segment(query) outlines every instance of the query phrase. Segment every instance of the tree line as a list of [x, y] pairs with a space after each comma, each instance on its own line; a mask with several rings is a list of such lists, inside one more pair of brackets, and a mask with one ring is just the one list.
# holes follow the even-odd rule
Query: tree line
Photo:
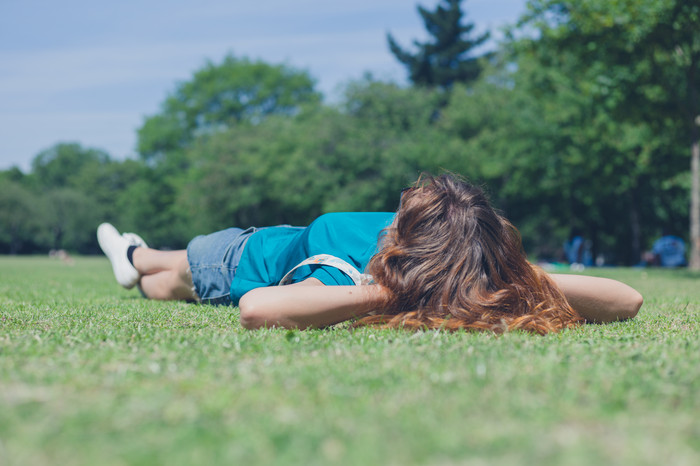
[[395, 210], [399, 191], [423, 172], [452, 171], [484, 186], [494, 203], [520, 228], [527, 252], [539, 259], [558, 260], [562, 242], [576, 229], [592, 242], [594, 252], [609, 263], [633, 265], [663, 230], [673, 231], [696, 245], [700, 231], [687, 228], [700, 212], [697, 190], [700, 47], [700, 4], [678, 0], [532, 0], [518, 24], [507, 30], [507, 39], [485, 54], [479, 50], [489, 35], [474, 35], [474, 25], [466, 21], [461, 0], [443, 0], [434, 10], [418, 9], [431, 38], [407, 50], [388, 34], [388, 46], [407, 71], [411, 86], [376, 80], [370, 75], [347, 85], [339, 102], [326, 104], [308, 72], [231, 55], [205, 65], [166, 97], [158, 114], [146, 118], [138, 133], [138, 159], [118, 160], [101, 150], [62, 142], [36, 155], [28, 174], [15, 168], [0, 172], [0, 253], [34, 253], [60, 248], [82, 253], [98, 252], [93, 230], [102, 221], [111, 221], [124, 231], [137, 231], [155, 247], [182, 248], [193, 236], [232, 226], [305, 224], [323, 212], [350, 210]]

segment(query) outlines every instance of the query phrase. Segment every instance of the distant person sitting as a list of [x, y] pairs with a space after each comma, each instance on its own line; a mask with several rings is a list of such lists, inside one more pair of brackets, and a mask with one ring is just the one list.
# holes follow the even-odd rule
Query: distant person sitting
[[679, 237], [666, 232], [662, 237], [655, 241], [652, 248], [653, 264], [663, 267], [681, 267], [687, 265], [685, 255], [686, 247], [684, 241]]
[[564, 243], [564, 249], [567, 261], [571, 264], [572, 269], [577, 270], [581, 270], [586, 266], [592, 266], [593, 264], [592, 254], [590, 241], [585, 240], [578, 230], [573, 230], [570, 239]]

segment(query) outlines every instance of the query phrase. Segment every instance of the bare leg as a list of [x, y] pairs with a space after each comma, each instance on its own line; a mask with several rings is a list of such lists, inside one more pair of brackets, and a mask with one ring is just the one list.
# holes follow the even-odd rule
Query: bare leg
[[168, 251], [162, 251], [139, 247], [134, 250], [133, 257], [134, 267], [141, 273], [140, 285], [143, 292], [149, 298], [163, 300], [196, 300], [194, 291], [186, 250]]
[[186, 250], [165, 251], [141, 247], [134, 249], [133, 258], [133, 265], [141, 275], [148, 275], [157, 273], [162, 271], [173, 270], [180, 266], [181, 261], [187, 261], [187, 254]]

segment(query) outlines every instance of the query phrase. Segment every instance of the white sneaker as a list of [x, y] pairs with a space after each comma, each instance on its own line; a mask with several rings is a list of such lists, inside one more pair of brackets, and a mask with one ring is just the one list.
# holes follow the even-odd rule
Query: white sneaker
[[131, 245], [139, 247], [148, 248], [148, 246], [146, 242], [139, 235], [135, 233], [128, 232], [122, 234], [122, 237], [126, 239], [129, 243], [129, 245]]
[[125, 238], [109, 223], [102, 223], [97, 230], [97, 236], [99, 245], [112, 264], [113, 271], [116, 279], [119, 284], [128, 289], [136, 285], [140, 278], [140, 274], [129, 261], [127, 257], [127, 251], [131, 243]]
[[[148, 248], [147, 243], [138, 234], [130, 232], [126, 232], [121, 235], [128, 241], [131, 246], [141, 247], [144, 248]], [[148, 298], [142, 288], [139, 280], [137, 286], [139, 291], [144, 298]]]

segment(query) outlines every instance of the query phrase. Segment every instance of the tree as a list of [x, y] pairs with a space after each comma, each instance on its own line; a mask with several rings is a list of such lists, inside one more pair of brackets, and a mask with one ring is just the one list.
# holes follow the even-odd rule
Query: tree
[[5, 180], [0, 191], [0, 252], [14, 254], [22, 252], [31, 252], [31, 248], [38, 243], [39, 223], [38, 199], [32, 191], [23, 186], [18, 182], [10, 180]]
[[444, 96], [434, 90], [420, 87], [402, 88], [394, 84], [375, 81], [369, 75], [365, 79], [351, 83], [346, 89], [342, 108], [348, 136], [335, 144], [335, 155], [328, 154], [335, 161], [334, 168], [344, 178], [335, 193], [325, 202], [325, 210], [394, 210], [398, 199], [396, 193], [413, 182], [421, 171], [436, 172], [445, 166], [447, 152], [444, 146], [443, 134], [434, 123], [435, 110]]
[[110, 160], [109, 154], [99, 149], [85, 148], [77, 143], [59, 143], [39, 153], [32, 161], [32, 172], [38, 185], [44, 188], [73, 187], [78, 187], [82, 186], [81, 173], [87, 168], [107, 164]]
[[88, 195], [75, 189], [69, 188], [56, 188], [46, 193], [42, 203], [43, 211], [41, 215], [41, 226], [49, 247], [55, 249], [64, 249], [83, 252], [97, 252], [95, 231], [102, 218], [98, 210], [96, 202]]
[[[551, 64], [567, 55], [574, 66], [569, 67], [570, 72], [588, 75], [587, 84], [582, 83], [581, 89], [595, 99], [609, 117], [608, 127], [619, 125], [637, 129], [637, 137], [647, 130], [648, 136], [637, 139], [637, 167], [640, 163], [649, 165], [655, 179], [666, 177], [662, 184], [670, 185], [679, 175], [677, 161], [679, 157], [678, 141], [688, 141], [691, 148], [691, 176], [692, 180], [690, 217], [691, 221], [691, 267], [700, 269], [700, 151], [696, 119], [700, 112], [698, 76], [700, 72], [700, 32], [697, 27], [700, 17], [700, 4], [678, 0], [619, 0], [614, 2], [603, 0], [568, 1], [536, 0], [529, 3], [529, 13], [521, 24], [526, 28], [538, 29], [540, 36], [536, 42], [541, 52], [538, 57]], [[645, 194], [646, 200], [657, 194], [662, 186], [658, 186]], [[643, 194], [632, 185], [631, 196]], [[600, 112], [598, 122], [603, 123], [604, 115]], [[650, 159], [644, 155], [653, 153], [658, 154]], [[638, 198], [636, 205], [647, 204]]]
[[461, 8], [461, 0], [443, 0], [432, 12], [420, 6], [416, 7], [424, 23], [425, 28], [432, 38], [424, 43], [414, 41], [417, 50], [414, 54], [399, 46], [391, 34], [387, 34], [388, 43], [392, 53], [407, 69], [410, 81], [417, 85], [450, 89], [455, 82], [469, 83], [477, 79], [483, 70], [478, 57], [471, 56], [476, 48], [483, 44], [491, 35], [487, 32], [475, 38], [471, 37], [474, 27], [472, 23], [462, 24], [464, 14]]
[[273, 65], [227, 55], [219, 65], [209, 61], [202, 69], [195, 72], [191, 80], [178, 85], [174, 93], [167, 97], [160, 113], [147, 118], [138, 132], [138, 151], [145, 160], [154, 159], [186, 147], [197, 137], [219, 132], [242, 122], [258, 123], [271, 115], [294, 115], [304, 104], [314, 104], [320, 102], [320, 96], [314, 89], [314, 80], [304, 71], [299, 71], [284, 65]]
[[[484, 78], [470, 87], [455, 86], [448, 106], [443, 109], [439, 124], [449, 133], [461, 139], [462, 161], [457, 171], [489, 184], [495, 202], [521, 230], [527, 250], [545, 258], [556, 259], [558, 249], [572, 229], [579, 229], [594, 242], [595, 249], [609, 260], [620, 263], [638, 263], [640, 250], [647, 244], [645, 240], [659, 233], [662, 225], [678, 226], [688, 219], [683, 175], [688, 163], [678, 142], [678, 128], [672, 120], [655, 118], [647, 113], [647, 103], [633, 99], [628, 92], [646, 90], [639, 80], [636, 87], [618, 84], [617, 80], [630, 76], [629, 62], [637, 63], [635, 56], [612, 62], [582, 56], [577, 44], [551, 44], [546, 30], [534, 39], [522, 39], [510, 44], [513, 53], [505, 57], [499, 67], [487, 70]], [[625, 101], [628, 114], [619, 106]]]
[[[49, 247], [69, 249], [80, 252], [93, 252], [98, 250], [94, 234], [94, 229], [99, 221], [121, 221], [122, 214], [117, 201], [125, 189], [132, 183], [138, 183], [146, 166], [142, 161], [128, 160], [120, 162], [112, 160], [108, 153], [98, 149], [84, 147], [76, 143], [59, 143], [38, 154], [32, 162], [32, 173], [26, 177], [24, 184], [34, 190], [43, 208], [41, 222], [45, 242]], [[149, 202], [146, 198], [134, 199], [136, 205]]]
[[284, 223], [306, 224], [322, 213], [333, 211], [372, 211], [395, 210], [400, 189], [410, 184], [421, 170], [435, 171], [442, 163], [442, 142], [439, 131], [431, 123], [432, 110], [439, 96], [434, 91], [416, 88], [405, 88], [367, 79], [348, 85], [344, 100], [338, 108], [326, 107], [311, 109], [293, 117], [273, 116], [256, 125], [242, 124], [208, 138], [196, 141], [187, 152], [191, 167], [178, 200], [181, 210], [186, 212], [202, 232], [236, 225], [242, 226]]

